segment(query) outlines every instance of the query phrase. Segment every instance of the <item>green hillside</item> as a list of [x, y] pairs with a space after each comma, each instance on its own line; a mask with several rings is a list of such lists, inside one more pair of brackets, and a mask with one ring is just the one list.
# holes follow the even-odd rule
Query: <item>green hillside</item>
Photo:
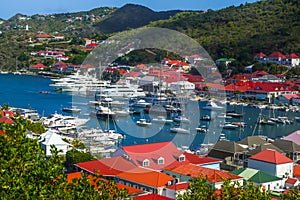
[[225, 57], [229, 58], [233, 57], [245, 64], [251, 63], [254, 55], [258, 52], [262, 51], [268, 54], [274, 51], [280, 51], [285, 54], [293, 52], [300, 54], [300, 0], [266, 0], [250, 4], [241, 5], [237, 7], [233, 6], [217, 11], [209, 10], [205, 13], [201, 12], [186, 12], [180, 13], [170, 19], [151, 23], [151, 26], [155, 26], [173, 29], [184, 33], [197, 40], [210, 54], [215, 59]]
[[114, 12], [110, 14], [107, 18], [94, 25], [95, 28], [100, 31], [104, 33], [111, 33], [123, 31], [132, 28], [136, 28], [147, 25], [148, 24], [153, 21], [169, 19], [172, 16], [176, 15], [176, 14], [181, 11], [176, 10], [159, 12], [156, 12], [146, 7], [140, 5], [130, 4], [126, 4], [126, 5], [118, 9]]

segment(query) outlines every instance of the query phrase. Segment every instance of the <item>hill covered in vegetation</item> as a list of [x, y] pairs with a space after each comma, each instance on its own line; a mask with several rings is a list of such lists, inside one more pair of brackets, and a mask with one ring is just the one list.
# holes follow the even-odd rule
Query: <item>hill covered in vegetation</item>
[[153, 21], [169, 19], [170, 17], [175, 15], [179, 12], [181, 11], [177, 10], [157, 12], [156, 12], [146, 7], [140, 5], [130, 4], [126, 4], [126, 5], [120, 8], [106, 17], [107, 18], [94, 25], [95, 28], [100, 31], [104, 33], [111, 33], [118, 32], [130, 29], [131, 28], [136, 28], [144, 26], [148, 24]]
[[217, 11], [209, 10], [205, 13], [201, 12], [182, 12], [173, 17], [168, 20], [162, 20], [149, 25], [167, 28], [179, 31], [184, 33], [198, 41], [208, 52], [215, 60], [222, 57], [235, 58], [243, 64], [250, 64], [253, 60], [253, 56], [260, 51], [269, 54], [275, 51], [280, 51], [285, 54], [294, 53], [300, 53], [300, 2], [297, 0], [265, 0], [238, 6], [233, 6], [223, 9]]

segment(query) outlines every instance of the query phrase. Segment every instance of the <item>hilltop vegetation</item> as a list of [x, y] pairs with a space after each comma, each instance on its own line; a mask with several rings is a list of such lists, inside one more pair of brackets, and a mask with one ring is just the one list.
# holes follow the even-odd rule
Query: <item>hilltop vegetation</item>
[[[30, 65], [38, 60], [29, 58], [29, 54], [32, 48], [28, 48], [28, 42], [29, 38], [34, 39], [35, 35], [40, 31], [50, 34], [61, 34], [65, 36], [67, 43], [59, 45], [54, 43], [50, 44], [43, 44], [37, 48], [63, 48], [70, 52], [75, 49], [81, 50], [84, 43], [83, 38], [86, 37], [101, 41], [118, 32], [143, 26], [154, 26], [172, 29], [186, 34], [200, 43], [215, 60], [219, 58], [233, 58], [237, 61], [233, 64], [239, 68], [253, 63], [253, 56], [257, 53], [262, 51], [266, 54], [270, 54], [274, 51], [280, 51], [286, 55], [292, 53], [300, 54], [300, 2], [297, 0], [263, 0], [254, 3], [237, 6], [233, 6], [216, 11], [210, 10], [206, 12], [200, 11], [177, 11], [155, 12], [145, 7], [137, 5], [129, 4], [118, 9], [105, 7], [83, 12], [27, 16], [18, 14], [1, 24], [0, 28], [3, 32], [0, 36], [0, 66], [4, 69], [15, 69], [16, 61], [19, 69]], [[138, 62], [142, 62], [139, 56], [146, 57], [145, 53], [141, 53], [128, 60], [128, 55], [118, 60], [123, 63], [134, 64]], [[81, 59], [75, 58], [77, 64], [85, 58], [80, 53]], [[25, 32], [25, 27], [27, 23], [30, 30]], [[155, 62], [158, 58], [154, 58], [147, 62]], [[51, 64], [46, 60], [41, 62], [47, 64]]]
[[148, 24], [153, 21], [169, 19], [172, 15], [173, 16], [179, 12], [181, 11], [177, 10], [160, 12], [156, 12], [146, 7], [138, 5], [130, 4], [126, 4], [126, 5], [120, 8], [114, 12], [110, 14], [107, 18], [97, 23], [92, 27], [94, 27], [98, 30], [104, 33], [111, 33], [118, 32], [130, 29], [131, 28], [136, 28], [144, 26]]
[[253, 56], [257, 53], [261, 51], [269, 54], [274, 51], [280, 51], [287, 55], [292, 52], [299, 53], [300, 45], [300, 2], [297, 0], [265, 0], [250, 4], [241, 5], [237, 7], [233, 6], [217, 11], [209, 10], [205, 13], [201, 12], [185, 12], [179, 13], [170, 19], [151, 23], [150, 25], [172, 29], [182, 32], [195, 39], [209, 52], [213, 59], [217, 59], [222, 57], [235, 58], [243, 64], [250, 64], [253, 60]]

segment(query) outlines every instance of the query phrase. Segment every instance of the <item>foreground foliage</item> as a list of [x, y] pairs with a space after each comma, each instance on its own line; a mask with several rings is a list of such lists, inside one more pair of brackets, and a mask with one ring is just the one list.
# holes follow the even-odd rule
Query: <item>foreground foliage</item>
[[192, 178], [189, 187], [189, 191], [182, 195], [178, 195], [177, 199], [182, 200], [205, 200], [209, 199], [213, 200], [217, 199], [228, 200], [254, 199], [267, 200], [271, 200], [272, 198], [269, 192], [265, 191], [261, 191], [261, 189], [256, 187], [251, 183], [244, 182], [243, 184], [236, 183], [232, 184], [230, 180], [225, 180], [223, 184], [221, 190], [217, 190], [212, 187], [212, 185], [208, 184], [206, 179], [202, 177], [197, 178]]
[[0, 178], [0, 195], [1, 199], [84, 199], [119, 199], [126, 196], [127, 192], [123, 190], [119, 190], [114, 183], [102, 181], [95, 182], [97, 185], [97, 190], [95, 189], [95, 185], [90, 184], [91, 180], [83, 174], [81, 179], [76, 179], [71, 183], [67, 182], [62, 163], [64, 158], [57, 156], [58, 152], [54, 147], [53, 149], [51, 158], [46, 157], [37, 140], [30, 139], [26, 137], [26, 120], [21, 118], [15, 118], [16, 125], [0, 124], [1, 128], [6, 134], [0, 134], [0, 157], [1, 161]]

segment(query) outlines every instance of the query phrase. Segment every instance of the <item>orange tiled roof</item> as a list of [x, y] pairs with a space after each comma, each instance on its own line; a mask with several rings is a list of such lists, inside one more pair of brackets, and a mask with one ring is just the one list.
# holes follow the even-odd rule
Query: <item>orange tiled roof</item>
[[232, 174], [229, 173], [224, 171], [213, 169], [203, 167], [192, 164], [185, 164], [187, 165], [182, 165], [172, 168], [167, 169], [165, 170], [180, 174], [197, 178], [201, 175], [202, 177], [206, 177], [208, 181], [212, 183], [221, 182], [225, 179], [233, 179], [231, 180], [241, 179], [242, 177]]
[[[117, 188], [122, 189], [123, 189], [123, 188], [128, 190], [128, 194], [134, 194], [143, 193], [144, 191], [139, 189], [124, 185], [125, 184], [116, 183]], [[73, 179], [78, 178], [78, 179], [82, 177], [82, 176], [81, 172], [73, 172], [75, 173], [71, 173], [67, 175], [67, 180], [70, 184], [73, 180]], [[97, 189], [97, 184], [95, 183], [92, 175], [88, 175], [89, 180], [90, 178], [91, 184], [92, 184], [96, 187], [94, 188]], [[100, 178], [99, 178], [95, 181], [97, 182], [101, 180], [105, 180]], [[105, 181], [107, 181], [106, 179]]]
[[300, 165], [296, 165], [294, 166], [293, 175], [295, 177], [300, 178]]
[[160, 187], [165, 186], [168, 182], [169, 181], [174, 180], [174, 178], [161, 172], [156, 171], [139, 167], [136, 168], [125, 172], [123, 172], [118, 174], [117, 176], [128, 180], [143, 184], [153, 187]]

